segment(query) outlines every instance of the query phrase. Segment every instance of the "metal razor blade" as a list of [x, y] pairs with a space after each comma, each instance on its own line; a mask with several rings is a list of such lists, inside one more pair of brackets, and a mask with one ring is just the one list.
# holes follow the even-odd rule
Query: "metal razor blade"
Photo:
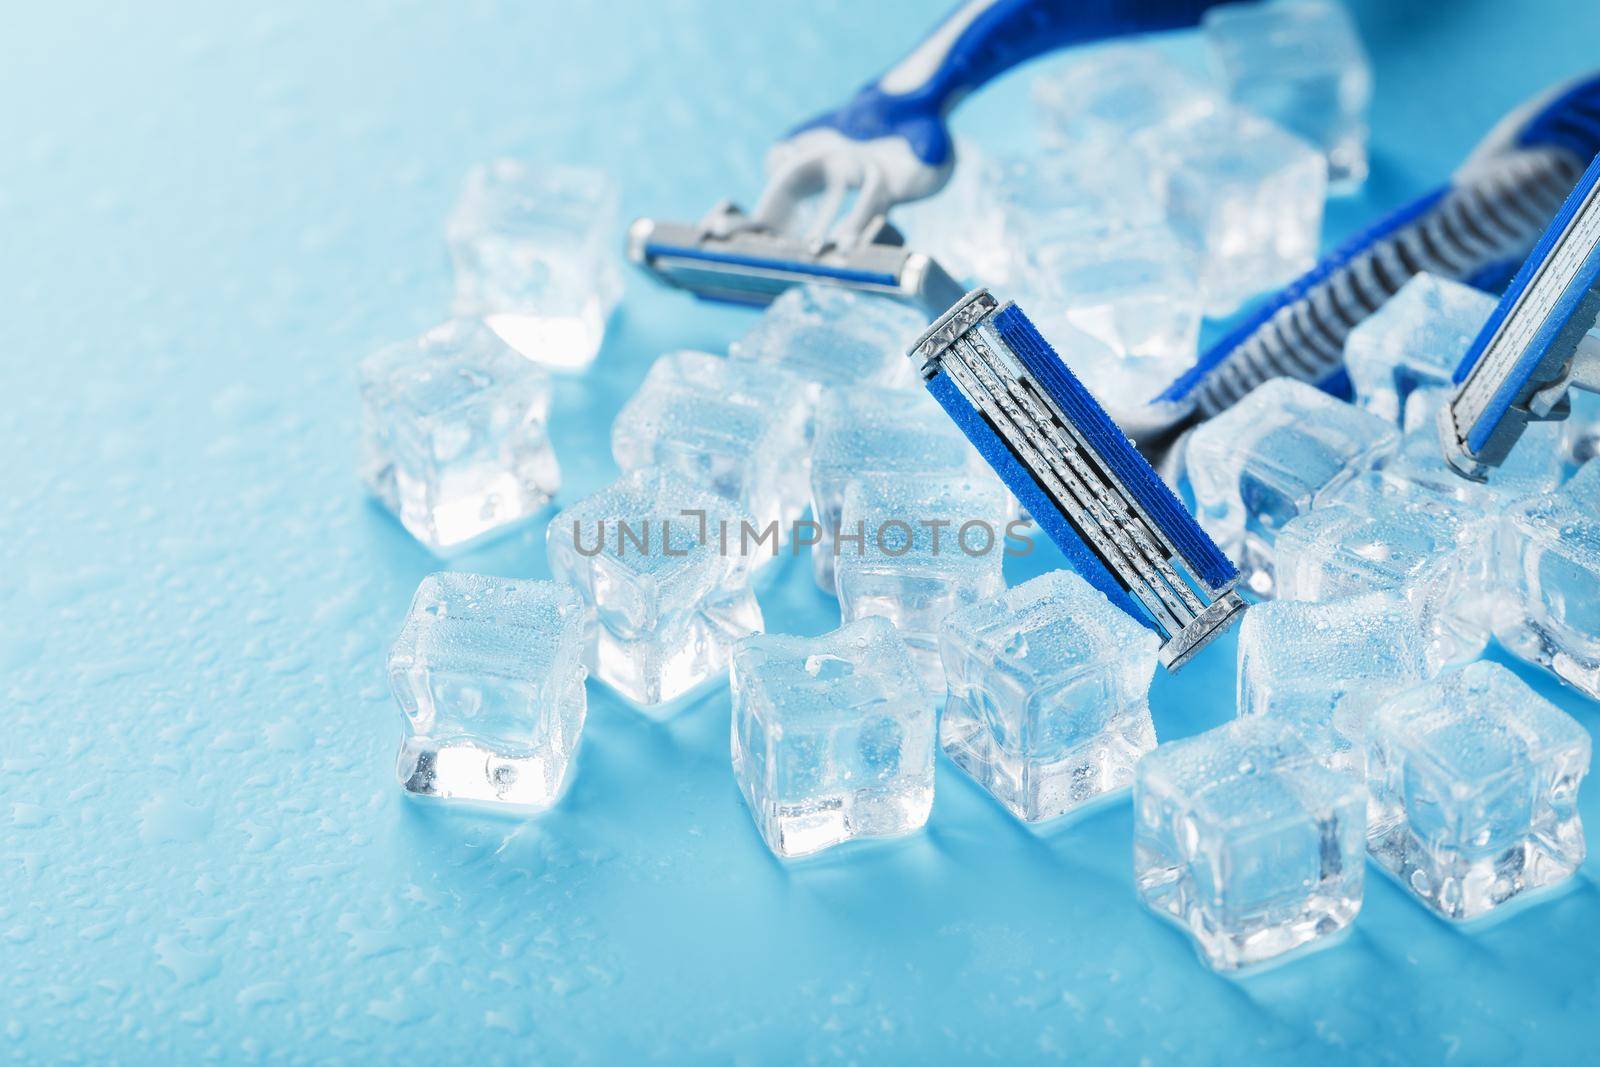
[[985, 289], [970, 291], [936, 321], [910, 349], [928, 389], [1078, 571], [1115, 604], [1162, 636], [1161, 661], [1170, 672], [1178, 670], [1211, 640], [1225, 631], [1247, 606], [1234, 589], [1240, 574], [1014, 303], [1001, 304]]
[[904, 247], [899, 232], [881, 219], [857, 240], [846, 244], [832, 240], [810, 242], [755, 226], [733, 203], [722, 202], [699, 224], [683, 224], [640, 218], [629, 227], [628, 256], [665, 283], [706, 299], [763, 307], [791, 286], [809, 284], [837, 285], [904, 299], [937, 313], [961, 296], [961, 288], [932, 258]]
[[1450, 402], [1439, 411], [1439, 429], [1444, 456], [1456, 471], [1473, 480], [1484, 480], [1491, 469], [1502, 464], [1530, 422], [1564, 419], [1570, 412], [1569, 389], [1600, 391], [1600, 337], [1593, 333], [1600, 318], [1600, 156], [1589, 165], [1501, 299], [1454, 373], [1455, 390]]

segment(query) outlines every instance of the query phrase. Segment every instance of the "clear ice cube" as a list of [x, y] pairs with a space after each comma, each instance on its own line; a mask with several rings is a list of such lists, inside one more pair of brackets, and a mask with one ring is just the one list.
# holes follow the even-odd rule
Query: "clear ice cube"
[[1383, 463], [1383, 475], [1390, 480], [1401, 481], [1488, 512], [1499, 512], [1509, 503], [1524, 496], [1551, 491], [1559, 484], [1565, 469], [1561, 422], [1530, 422], [1517, 446], [1500, 467], [1491, 469], [1485, 483], [1469, 480], [1456, 473], [1443, 458], [1437, 419], [1438, 408], [1450, 398], [1450, 388], [1417, 388], [1407, 399], [1404, 414], [1404, 433], [1398, 452]]
[[906, 238], [907, 245], [934, 258], [953, 277], [975, 285], [1001, 286], [1009, 283], [1013, 264], [1012, 250], [993, 238], [1002, 225], [996, 186], [999, 169], [974, 143], [958, 137], [955, 142], [955, 168], [945, 187], [931, 197], [896, 206], [891, 215], [894, 224]]
[[1493, 619], [1496, 639], [1517, 657], [1542, 667], [1589, 696], [1600, 700], [1600, 460], [1592, 460], [1557, 492], [1530, 497], [1508, 508], [1500, 530], [1497, 569], [1503, 593]]
[[731, 753], [734, 774], [764, 841], [780, 857], [802, 857], [856, 838], [900, 836], [916, 831], [927, 821], [934, 794], [935, 709], [930, 694], [923, 689], [906, 645], [887, 620], [867, 617], [817, 638], [762, 634], [740, 642], [733, 655]]
[[1392, 297], [1351, 331], [1344, 345], [1344, 363], [1353, 384], [1359, 406], [1399, 426], [1414, 390], [1449, 387], [1453, 372], [1495, 305], [1494, 298], [1472, 287], [1425, 272], [1415, 275]]
[[805, 464], [808, 412], [803, 382], [780, 369], [698, 352], [682, 351], [662, 355], [651, 367], [637, 392], [624, 406], [612, 426], [612, 453], [623, 472], [654, 466], [670, 468], [741, 507], [763, 529], [774, 527], [766, 559], [774, 558], [787, 531], [806, 509], [808, 493]]
[[1489, 590], [1494, 523], [1483, 511], [1429, 493], [1412, 491], [1371, 473], [1341, 488], [1333, 501], [1284, 524], [1276, 536], [1274, 565], [1276, 594], [1282, 600], [1330, 600], [1374, 590], [1394, 590], [1408, 599], [1418, 619], [1432, 634], [1434, 654], [1440, 663], [1465, 663], [1479, 656], [1488, 641], [1488, 618], [1482, 613]]
[[397, 774], [405, 790], [416, 796], [530, 810], [548, 807], [561, 795], [585, 717], [584, 606], [574, 590], [550, 581], [517, 580], [446, 571], [422, 579], [400, 633], [387, 658], [390, 687], [405, 716], [406, 732], [397, 760]]
[[1309, 145], [1270, 122], [1232, 107], [1196, 121], [1165, 126], [1138, 135], [1134, 141], [1161, 174], [1168, 222], [1179, 235], [1199, 251], [1201, 284], [1206, 312], [1215, 318], [1230, 313], [1253, 294], [1285, 284], [1312, 266], [1316, 259], [1326, 187], [1326, 160]]
[[515, 352], [479, 322], [455, 319], [412, 340], [387, 347], [367, 358], [360, 366], [364, 443], [363, 477], [369, 489], [414, 537], [434, 551], [457, 550], [540, 510], [560, 486], [560, 471], [546, 431], [551, 386], [545, 373]]
[[1198, 520], [1220, 547], [1239, 563], [1247, 587], [1264, 596], [1272, 587], [1273, 545], [1278, 531], [1289, 520], [1312, 509], [1343, 484], [1382, 461], [1398, 445], [1399, 433], [1382, 420], [1298, 380], [1279, 378], [1264, 383], [1232, 407], [1196, 428], [1186, 445], [1185, 466], [1194, 494]]
[[1083, 239], [1138, 225], [1160, 225], [1164, 213], [1147, 165], [1140, 155], [1124, 145], [1101, 154], [1089, 165], [1069, 154], [1015, 156], [996, 161], [993, 183], [1000, 224], [995, 240], [1011, 250], [1019, 270], [1011, 276], [1023, 280], [1037, 250], [1065, 244], [1078, 245]]
[[1168, 56], [1156, 49], [1135, 45], [1113, 45], [1071, 52], [1063, 61], [1050, 67], [1032, 82], [1032, 95], [1045, 143], [1082, 152], [1087, 148], [1118, 145], [1140, 131], [1202, 119], [1216, 111], [1220, 102], [1216, 91], [1206, 83], [1183, 72]]
[[1147, 699], [1157, 662], [1159, 639], [1072, 571], [1052, 571], [997, 596], [947, 615], [940, 628], [940, 652], [949, 688], [939, 731], [945, 753], [1020, 819], [1031, 822], [1052, 818], [1131, 785], [1135, 763], [1157, 743]]
[[1239, 628], [1237, 704], [1239, 716], [1268, 716], [1289, 724], [1326, 766], [1365, 777], [1365, 730], [1375, 708], [1396, 691], [1428, 679], [1435, 671], [1430, 637], [1421, 627], [1410, 603], [1396, 591], [1382, 591], [1318, 602], [1279, 600], [1252, 605]]
[[[1562, 456], [1569, 473], [1575, 470], [1600, 454], [1600, 393], [1577, 390], [1569, 390], [1571, 412], [1568, 418], [1560, 423]], [[1512, 453], [1514, 458], [1517, 451], [1528, 451], [1519, 448]]]
[[751, 589], [751, 542], [742, 530], [756, 529], [750, 517], [722, 498], [670, 471], [647, 467], [623, 475], [611, 485], [566, 508], [552, 519], [547, 532], [547, 551], [553, 577], [577, 588], [592, 618], [585, 662], [593, 676], [646, 713], [662, 718], [725, 679], [733, 642], [764, 629], [762, 614]]
[[1290, 725], [1275, 718], [1249, 716], [1186, 739], [1165, 743], [1139, 761], [1134, 786], [1135, 839], [1134, 870], [1137, 891], [1144, 905], [1188, 931], [1203, 959], [1220, 972], [1264, 964], [1292, 951], [1324, 946], [1360, 911], [1364, 885], [1366, 797], [1360, 778], [1324, 767]]
[[938, 625], [954, 610], [1004, 591], [1003, 565], [1008, 504], [1005, 488], [993, 477], [923, 476], [857, 481], [847, 488], [836, 547], [836, 583], [842, 619], [847, 622], [873, 615], [887, 617], [899, 629], [935, 689], [943, 675], [938, 652]]
[[1367, 177], [1367, 122], [1373, 91], [1371, 66], [1351, 17], [1339, 3], [1328, 0], [1280, 0], [1272, 3], [1237, 3], [1209, 9], [1202, 20], [1204, 36], [1232, 102], [1269, 118], [1320, 149], [1326, 156], [1331, 182], [1341, 190], [1353, 189]]
[[1375, 713], [1368, 734], [1368, 784], [1374, 815], [1367, 834], [1370, 853], [1381, 869], [1446, 919], [1469, 920], [1482, 917], [1520, 894], [1556, 885], [1572, 875], [1585, 858], [1585, 841], [1577, 805], [1578, 789], [1590, 763], [1591, 739], [1578, 721], [1543, 699], [1505, 667], [1482, 660], [1392, 698]]
[[775, 365], [811, 383], [810, 398], [814, 401], [823, 386], [862, 384], [905, 388], [915, 384], [916, 371], [906, 353], [911, 343], [928, 326], [924, 315], [895, 300], [835, 287], [793, 287], [773, 301], [750, 330], [729, 346], [730, 357]]
[[813, 572], [818, 586], [831, 594], [834, 590], [834, 532], [840, 526], [846, 490], [853, 482], [923, 476], [955, 475], [986, 476], [989, 469], [946, 413], [924, 391], [842, 386], [825, 391], [817, 408], [810, 468], [812, 514], [821, 540], [812, 549]]
[[1031, 268], [1016, 288], [1017, 298], [1073, 371], [1118, 422], [1131, 419], [1196, 360], [1201, 308], [1194, 251], [1163, 223], [1131, 227], [1041, 247], [1033, 255]]
[[456, 279], [455, 315], [480, 318], [523, 356], [557, 370], [576, 371], [586, 368], [598, 353], [609, 316], [621, 298], [621, 280], [615, 256], [619, 210], [615, 182], [603, 172], [573, 167], [530, 166], [511, 160], [498, 160], [470, 170], [460, 198], [446, 226]]

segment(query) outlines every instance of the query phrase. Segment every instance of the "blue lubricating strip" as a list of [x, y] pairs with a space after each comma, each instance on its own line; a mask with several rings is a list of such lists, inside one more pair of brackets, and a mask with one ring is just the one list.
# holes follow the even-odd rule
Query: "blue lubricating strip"
[[1600, 152], [1600, 74], [1594, 74], [1574, 84], [1528, 121], [1518, 136], [1517, 143], [1523, 147], [1560, 147], [1572, 152], [1580, 158], [1589, 158]]
[[1356, 258], [1434, 209], [1451, 188], [1446, 185], [1408, 203], [1347, 240], [1319, 261], [1313, 268], [1290, 283], [1260, 306], [1243, 322], [1207, 350], [1196, 364], [1172, 383], [1155, 399], [1155, 403], [1183, 401], [1239, 347], [1283, 309], [1302, 300], [1313, 290]]
[[[1591, 253], [1568, 283], [1546, 319], [1498, 387], [1480, 418], [1468, 431], [1466, 443], [1471, 452], [1483, 449], [1589, 290], [1600, 280], [1600, 253]], [[1574, 219], [1588, 194], [1600, 180], [1600, 155], [1595, 156], [1513, 280], [1453, 374], [1452, 381], [1460, 386], [1482, 357], [1494, 337]]]
[[707, 251], [703, 249], [654, 244], [647, 244], [644, 250], [646, 262], [657, 256], [665, 256], [790, 273], [854, 283], [880, 285], [897, 289], [900, 281], [892, 275], [876, 272], [827, 267], [798, 260], [780, 260]]
[[1159, 630], [1155, 623], [1088, 546], [1053, 500], [1015, 456], [1003, 439], [982, 414], [968, 402], [965, 396], [944, 371], [940, 371], [926, 382], [927, 389], [1068, 560], [1074, 570], [1108, 597], [1114, 605], [1153, 630]]
[[1210, 589], [1219, 589], [1238, 577], [1237, 567], [1218, 548], [1120, 429], [1070, 371], [1025, 315], [1014, 305], [1009, 305], [993, 317], [993, 325], [1007, 345], [1110, 469], [1112, 474], [1129, 493], [1198, 576]]

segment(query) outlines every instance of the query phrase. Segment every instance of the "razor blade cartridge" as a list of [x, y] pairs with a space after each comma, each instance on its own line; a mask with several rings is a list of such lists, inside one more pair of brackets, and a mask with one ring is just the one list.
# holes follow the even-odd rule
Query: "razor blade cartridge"
[[961, 289], [934, 260], [904, 247], [898, 232], [881, 219], [857, 241], [845, 244], [835, 241], [811, 242], [755, 226], [735, 205], [723, 202], [698, 224], [683, 224], [640, 218], [629, 227], [628, 256], [663, 282], [709, 300], [764, 306], [791, 286], [807, 284], [836, 285], [904, 299], [938, 312], [960, 297]]
[[1454, 373], [1455, 393], [1438, 415], [1441, 444], [1449, 464], [1466, 477], [1481, 481], [1505, 460], [1529, 422], [1562, 419], [1570, 412], [1568, 390], [1574, 388], [1600, 392], [1600, 337], [1594, 333], [1600, 313], [1600, 160], [1598, 156], [1588, 167], [1499, 302]]
[[1232, 590], [1240, 574], [1014, 303], [1000, 304], [988, 291], [978, 288], [961, 299], [918, 340], [909, 353], [920, 365], [926, 386], [1077, 570], [1125, 611], [1162, 636], [1161, 661], [1175, 671], [1241, 614], [1246, 603]]

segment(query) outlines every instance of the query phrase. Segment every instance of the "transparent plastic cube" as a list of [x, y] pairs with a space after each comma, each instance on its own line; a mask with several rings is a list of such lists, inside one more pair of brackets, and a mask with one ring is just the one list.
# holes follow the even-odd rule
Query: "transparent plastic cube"
[[435, 552], [459, 551], [540, 511], [560, 485], [560, 470], [546, 430], [551, 388], [548, 377], [478, 322], [454, 319], [408, 342], [388, 346], [366, 359], [360, 366], [364, 451], [363, 476], [368, 489], [416, 539]]
[[1372, 68], [1354, 23], [1342, 4], [1331, 0], [1279, 0], [1269, 3], [1240, 3], [1211, 8], [1203, 18], [1204, 37], [1232, 101], [1279, 124], [1320, 149], [1326, 158], [1332, 184], [1345, 192], [1359, 185], [1367, 176], [1367, 122], [1373, 93]]
[[534, 166], [502, 159], [474, 168], [468, 175], [460, 198], [446, 225], [456, 278], [455, 315], [480, 318], [524, 357], [559, 371], [581, 371], [591, 364], [601, 345], [609, 317], [622, 296], [616, 253], [619, 217], [618, 195], [614, 181], [602, 171], [562, 166]]
[[1366, 796], [1359, 778], [1324, 766], [1289, 724], [1270, 717], [1248, 717], [1157, 748], [1137, 764], [1134, 788], [1134, 871], [1137, 892], [1147, 908], [1188, 931], [1204, 961], [1221, 972], [1256, 967], [1328, 943], [1358, 914], [1364, 890]]
[[1522, 894], [1553, 886], [1572, 876], [1585, 857], [1585, 842], [1577, 805], [1579, 786], [1589, 767], [1591, 746], [1587, 731], [1570, 716], [1541, 698], [1505, 667], [1485, 660], [1398, 695], [1378, 709], [1368, 731], [1368, 783], [1374, 814], [1368, 833], [1370, 854], [1379, 867], [1444, 918], [1461, 921], [1481, 918]]
[[1232, 407], [1199, 426], [1188, 439], [1185, 457], [1186, 473], [1194, 492], [1197, 519], [1219, 546], [1239, 564], [1246, 587], [1264, 595], [1273, 589], [1273, 548], [1278, 531], [1291, 519], [1313, 509], [1349, 480], [1381, 463], [1397, 446], [1400, 434], [1383, 420], [1294, 379], [1277, 378], [1261, 385]]
[[574, 590], [556, 583], [447, 572], [424, 577], [415, 595], [401, 633], [387, 656], [389, 684], [405, 716], [406, 732], [397, 760], [398, 779], [412, 796], [512, 809], [537, 810], [551, 806], [564, 790], [585, 717], [584, 606]]
[[568, 507], [553, 518], [547, 532], [547, 552], [553, 577], [574, 587], [583, 599], [591, 622], [584, 661], [590, 673], [644, 713], [665, 718], [725, 680], [733, 643], [765, 626], [750, 585], [752, 557], [741, 550], [740, 529], [752, 520], [724, 499], [668, 470], [645, 468], [622, 475], [615, 483]]
[[1285, 600], [1268, 601], [1252, 606], [1241, 623], [1238, 641], [1237, 707], [1239, 716], [1266, 716], [1288, 723], [1326, 766], [1365, 777], [1366, 727], [1374, 710], [1396, 691], [1421, 682], [1436, 673], [1437, 664], [1430, 652], [1432, 639], [1401, 592], [1390, 590], [1317, 602]]
[[997, 596], [955, 611], [940, 626], [940, 651], [949, 688], [940, 727], [941, 744], [947, 755], [1022, 821], [1048, 820], [1131, 786], [1135, 763], [1156, 744], [1147, 697], [1157, 664], [1159, 639], [1072, 571], [1053, 571]]
[[805, 856], [856, 838], [890, 837], [913, 833], [927, 821], [934, 793], [935, 710], [902, 639], [887, 620], [867, 617], [817, 638], [763, 634], [739, 642], [731, 668], [733, 700], [731, 747], [734, 774], [763, 839], [776, 855], [787, 858]]
[[777, 368], [690, 351], [666, 353], [654, 362], [639, 389], [620, 411], [612, 426], [612, 452], [620, 469], [629, 471], [652, 466], [670, 468], [741, 507], [761, 529], [775, 526], [767, 559], [773, 558], [792, 523], [804, 513], [808, 498], [806, 466], [808, 408], [802, 381]]

